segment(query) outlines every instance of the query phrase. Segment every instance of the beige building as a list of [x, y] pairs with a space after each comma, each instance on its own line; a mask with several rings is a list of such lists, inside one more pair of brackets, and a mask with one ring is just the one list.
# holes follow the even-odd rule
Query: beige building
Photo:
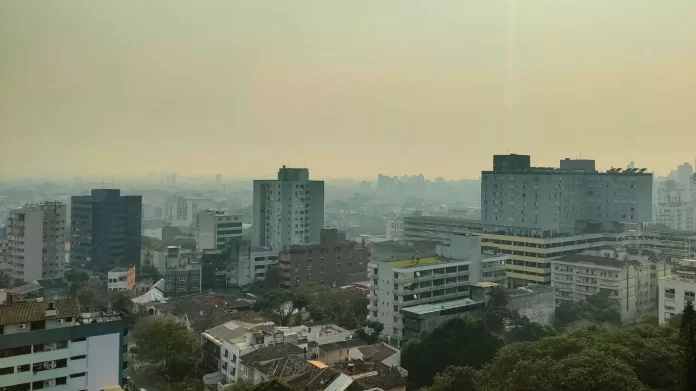
[[65, 245], [66, 205], [59, 202], [47, 202], [35, 205], [28, 205], [23, 208], [10, 211], [8, 222], [8, 247], [10, 266], [10, 276], [15, 279], [20, 279], [26, 282], [43, 279], [63, 277], [65, 269]]
[[552, 260], [552, 278], [557, 304], [567, 301], [577, 301], [586, 299], [601, 292], [606, 292], [619, 308], [623, 323], [638, 321], [646, 314], [657, 309], [656, 290], [658, 275], [666, 266], [664, 262], [657, 261], [648, 255], [632, 255], [619, 249], [606, 248], [586, 254], [570, 254], [560, 258]]

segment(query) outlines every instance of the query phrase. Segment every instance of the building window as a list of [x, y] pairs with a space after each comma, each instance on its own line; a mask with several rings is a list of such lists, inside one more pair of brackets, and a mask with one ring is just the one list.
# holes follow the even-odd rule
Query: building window
[[15, 370], [14, 366], [12, 366], [8, 367], [0, 368], [0, 375], [14, 374], [14, 370]]
[[66, 385], [67, 383], [67, 377], [58, 377], [60, 378], [56, 378], [56, 385]]
[[81, 373], [73, 374], [70, 375], [70, 378], [74, 378], [83, 377], [87, 374], [84, 372]]
[[86, 341], [86, 338], [84, 337], [80, 337], [82, 338], [76, 338], [71, 340], [72, 343], [81, 342]]

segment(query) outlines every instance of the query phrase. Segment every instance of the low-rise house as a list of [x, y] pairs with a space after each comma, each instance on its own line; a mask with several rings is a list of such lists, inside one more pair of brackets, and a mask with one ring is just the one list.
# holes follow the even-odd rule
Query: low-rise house
[[400, 367], [401, 363], [401, 351], [385, 343], [376, 344], [351, 348], [349, 352], [349, 360], [362, 360], [368, 362], [375, 361], [380, 362], [390, 367]]
[[674, 268], [671, 275], [663, 277], [659, 281], [659, 308], [658, 312], [660, 325], [668, 322], [671, 317], [682, 312], [687, 301], [692, 301], [696, 300], [696, 260], [692, 259], [682, 259]]
[[349, 359], [349, 353], [352, 348], [355, 348], [368, 345], [368, 343], [360, 339], [350, 339], [348, 340], [322, 344], [317, 346], [316, 350], [317, 354], [317, 360], [318, 360], [330, 366], [340, 361], [345, 361]]
[[138, 281], [137, 281], [133, 290], [133, 294], [137, 296], [143, 295], [149, 291], [155, 283], [155, 281], [151, 278], [145, 278]]

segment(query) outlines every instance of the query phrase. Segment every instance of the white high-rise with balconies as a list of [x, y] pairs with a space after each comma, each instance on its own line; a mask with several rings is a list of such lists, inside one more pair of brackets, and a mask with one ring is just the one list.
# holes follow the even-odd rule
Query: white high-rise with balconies
[[324, 181], [310, 181], [307, 168], [288, 168], [284, 166], [279, 170], [277, 180], [254, 180], [253, 229], [252, 243], [253, 247], [265, 247], [276, 251], [280, 251], [292, 245], [319, 243], [320, 239], [320, 232], [324, 222]]
[[65, 204], [58, 202], [48, 202], [35, 205], [28, 205], [22, 208], [10, 211], [8, 222], [8, 239], [10, 270], [12, 278], [30, 282], [40, 279], [63, 277], [65, 268], [65, 243], [66, 209]]

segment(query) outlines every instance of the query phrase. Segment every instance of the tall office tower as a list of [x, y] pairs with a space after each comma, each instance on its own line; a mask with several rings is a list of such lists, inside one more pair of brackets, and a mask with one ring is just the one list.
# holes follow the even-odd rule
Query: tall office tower
[[140, 264], [142, 196], [121, 196], [119, 189], [93, 189], [90, 196], [72, 196], [71, 234], [71, 250], [70, 255], [71, 263], [89, 268], [95, 273], [104, 274], [115, 267], [127, 267]]
[[59, 202], [48, 202], [36, 205], [28, 205], [23, 208], [10, 211], [8, 221], [8, 242], [11, 278], [20, 279], [26, 282], [31, 282], [40, 279], [63, 277], [65, 266], [65, 239], [66, 205]]
[[596, 171], [594, 160], [562, 160], [559, 168], [531, 167], [529, 155], [494, 155], [494, 171], [482, 171], [481, 197], [483, 230], [504, 231], [524, 235], [534, 235], [565, 234], [574, 232], [577, 221], [592, 221], [608, 227], [614, 222], [639, 223], [652, 221], [652, 173], [646, 173], [644, 169], [613, 169], [603, 172]]
[[198, 212], [195, 222], [196, 232], [196, 251], [215, 249], [222, 249], [233, 239], [241, 239], [242, 235], [242, 215], [233, 215], [225, 211], [217, 211], [212, 209], [208, 209], [203, 211]]
[[289, 248], [290, 245], [316, 243], [320, 242], [320, 232], [324, 222], [324, 181], [310, 181], [307, 168], [288, 168], [284, 166], [279, 170], [277, 180], [254, 180], [253, 229], [252, 246], [257, 247], [265, 247], [278, 251]]

